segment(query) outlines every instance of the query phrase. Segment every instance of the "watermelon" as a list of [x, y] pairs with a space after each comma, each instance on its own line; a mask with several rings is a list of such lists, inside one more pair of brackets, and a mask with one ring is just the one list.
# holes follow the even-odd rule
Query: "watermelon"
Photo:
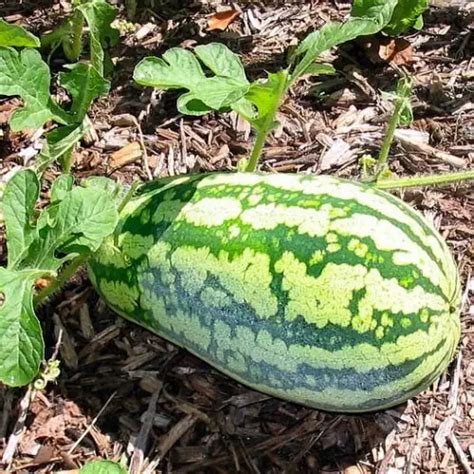
[[234, 379], [269, 395], [328, 411], [357, 412], [376, 410], [399, 404], [426, 388], [444, 371], [452, 358], [460, 336], [460, 284], [456, 265], [441, 235], [418, 213], [396, 197], [373, 187], [326, 176], [309, 176], [285, 174], [219, 173], [170, 178], [145, 184], [123, 210], [116, 234], [104, 243], [90, 264], [91, 281], [111, 308], [124, 317], [181, 346]]

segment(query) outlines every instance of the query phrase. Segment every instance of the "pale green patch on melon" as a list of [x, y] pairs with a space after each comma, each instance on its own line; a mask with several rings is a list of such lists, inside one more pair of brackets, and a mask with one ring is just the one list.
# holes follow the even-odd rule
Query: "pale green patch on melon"
[[309, 266], [316, 265], [324, 261], [326, 253], [322, 250], [316, 250], [312, 255], [310, 260], [309, 262]]
[[119, 281], [109, 281], [103, 279], [99, 281], [99, 288], [105, 299], [112, 305], [127, 313], [133, 312], [138, 305], [138, 301], [139, 293], [137, 287], [131, 287], [124, 283]]
[[134, 260], [139, 258], [147, 254], [151, 247], [153, 246], [154, 240], [152, 235], [147, 235], [133, 234], [129, 232], [124, 232], [119, 237], [119, 244], [121, 248], [125, 255]]
[[129, 267], [130, 263], [128, 259], [123, 255], [120, 249], [115, 246], [112, 238], [109, 238], [102, 244], [100, 248], [97, 252], [95, 258], [100, 265], [108, 266], [112, 266], [118, 269], [124, 269]]
[[158, 224], [162, 222], [170, 222], [174, 221], [185, 204], [185, 202], [178, 200], [174, 200], [170, 201], [162, 201], [157, 207], [151, 218], [153, 224]]
[[354, 238], [349, 241], [348, 246], [348, 250], [352, 252], [357, 256], [361, 258], [367, 257], [366, 256], [368, 252], [368, 246], [359, 240], [355, 238]]
[[277, 313], [278, 302], [277, 298], [272, 292], [270, 286], [272, 279], [272, 275], [270, 271], [270, 259], [268, 255], [256, 252], [248, 248], [241, 254], [231, 259], [227, 251], [221, 251], [217, 257], [210, 253], [210, 249], [206, 247], [198, 248], [187, 246], [177, 247], [171, 256], [171, 263], [174, 268], [183, 275], [182, 282], [184, 290], [191, 294], [195, 294], [204, 288], [207, 275], [215, 277], [226, 290], [231, 293], [233, 300], [237, 303], [247, 303], [261, 318], [267, 318]]
[[288, 292], [289, 299], [285, 311], [285, 318], [291, 322], [301, 315], [308, 323], [315, 324], [318, 328], [322, 328], [331, 323], [345, 328], [350, 324], [352, 316], [349, 305], [355, 291], [365, 287], [364, 279], [368, 270], [363, 265], [354, 266], [346, 264], [338, 265], [330, 263], [325, 266], [320, 276], [316, 278], [307, 274], [307, 265], [300, 261], [291, 252], [285, 252], [275, 265], [275, 272], [283, 274], [282, 289]]
[[298, 233], [313, 236], [323, 236], [327, 233], [330, 219], [328, 210], [323, 210], [307, 209], [294, 206], [286, 206], [278, 204], [264, 204], [243, 211], [240, 218], [243, 223], [251, 225], [253, 229], [258, 230], [264, 229], [269, 230], [275, 229], [279, 225], [284, 225], [288, 227], [297, 227]]
[[184, 220], [188, 223], [198, 226], [211, 227], [219, 226], [228, 220], [236, 219], [242, 211], [242, 207], [240, 201], [234, 198], [204, 198], [196, 202], [187, 203], [181, 210], [177, 221]]
[[148, 253], [148, 263], [149, 267], [155, 269], [159, 271], [161, 280], [164, 285], [172, 285], [175, 281], [175, 276], [171, 270], [171, 264], [168, 257], [169, 252], [171, 248], [171, 244], [161, 241], [157, 241], [150, 249]]
[[209, 287], [205, 287], [200, 294], [200, 298], [203, 304], [209, 307], [223, 308], [231, 305], [232, 301], [223, 291]]

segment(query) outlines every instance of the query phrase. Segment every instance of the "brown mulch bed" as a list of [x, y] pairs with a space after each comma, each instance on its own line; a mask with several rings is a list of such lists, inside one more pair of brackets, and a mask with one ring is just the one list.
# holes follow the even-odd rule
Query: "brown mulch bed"
[[[471, 185], [405, 191], [402, 197], [434, 221], [454, 252], [461, 271], [465, 300], [462, 318], [463, 336], [456, 359], [434, 387], [400, 407], [366, 415], [341, 415], [322, 412], [287, 403], [250, 390], [219, 373], [191, 355], [112, 313], [93, 291], [85, 273], [79, 275], [39, 311], [50, 357], [61, 333], [61, 376], [22, 410], [20, 400], [25, 401], [25, 390], [0, 388], [0, 457], [19, 417], [26, 416], [16, 455], [4, 472], [76, 472], [87, 461], [97, 458], [131, 459], [131, 472], [356, 473], [472, 472], [474, 457], [474, 191]], [[238, 2], [243, 13], [223, 32], [207, 31], [207, 17], [227, 3], [218, 1], [177, 1], [145, 2], [139, 9], [134, 31], [124, 35], [111, 54], [116, 65], [111, 94], [94, 105], [90, 117], [96, 132], [76, 151], [74, 176], [107, 175], [122, 182], [208, 170], [232, 170], [251, 148], [251, 131], [232, 114], [211, 115], [197, 119], [177, 115], [174, 95], [136, 88], [131, 78], [134, 65], [145, 55], [159, 55], [170, 47], [221, 41], [240, 54], [252, 80], [283, 67], [287, 48], [329, 19], [341, 19], [348, 11], [350, 2]], [[397, 79], [396, 67], [370, 57], [366, 43], [354, 42], [324, 56], [339, 73], [326, 79], [304, 79], [295, 87], [280, 111], [280, 126], [270, 139], [261, 162], [261, 170], [280, 172], [327, 173], [353, 178], [360, 175], [359, 158], [366, 153], [378, 153], [388, 115], [380, 92], [392, 89]], [[413, 135], [398, 140], [391, 153], [391, 169], [401, 176], [473, 168], [474, 157], [473, 11], [460, 2], [438, 2], [426, 16], [423, 31], [407, 36], [413, 50], [413, 61], [403, 66], [416, 78]], [[7, 2], [0, 9], [2, 17], [28, 25], [35, 32], [44, 32], [63, 15], [67, 1]], [[31, 146], [31, 135], [9, 133], [6, 119], [19, 101], [0, 99], [0, 179], [26, 163], [19, 153]], [[59, 71], [63, 59], [54, 57], [51, 69]], [[53, 169], [45, 174], [48, 183], [60, 172]], [[148, 155], [140, 152], [142, 139]]]

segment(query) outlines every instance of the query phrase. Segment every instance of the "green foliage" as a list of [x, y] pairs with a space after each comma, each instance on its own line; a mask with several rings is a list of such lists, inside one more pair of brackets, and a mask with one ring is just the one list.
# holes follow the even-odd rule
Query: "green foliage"
[[117, 14], [117, 9], [104, 0], [90, 0], [81, 2], [77, 7], [78, 11], [82, 14], [89, 28], [89, 39], [91, 64], [101, 75], [105, 75], [105, 55], [104, 48], [115, 45], [118, 41], [120, 32], [111, 26]]
[[426, 11], [429, 6], [429, 0], [399, 0], [391, 19], [391, 20], [384, 30], [387, 34], [395, 36], [401, 34], [408, 29], [412, 27], [420, 30], [423, 26], [423, 19], [422, 14]]
[[303, 75], [308, 73], [308, 70], [320, 54], [327, 50], [338, 45], [354, 39], [358, 37], [374, 34], [380, 31], [387, 25], [391, 18], [398, 1], [399, 0], [355, 0], [353, 6], [350, 17], [345, 23], [335, 22], [326, 23], [320, 30], [309, 34], [296, 50], [292, 62], [294, 66], [292, 73], [291, 82], [293, 83]]
[[119, 464], [111, 461], [107, 461], [103, 460], [104, 461], [95, 461], [88, 463], [82, 468], [80, 469], [79, 473], [82, 474], [126, 474], [127, 470]]
[[0, 46], [5, 47], [23, 47], [36, 48], [40, 46], [40, 41], [37, 37], [30, 33], [21, 26], [11, 24], [0, 18]]
[[335, 72], [333, 66], [314, 63], [321, 54], [335, 46], [363, 35], [369, 35], [379, 32], [390, 22], [399, 0], [356, 0], [349, 19], [345, 23], [331, 22], [307, 36], [296, 49], [291, 58], [289, 69], [268, 75], [267, 79], [250, 83], [247, 78], [239, 57], [223, 45], [214, 43], [196, 47], [193, 52], [180, 48], [173, 48], [164, 53], [161, 58], [150, 57], [143, 60], [135, 67], [134, 78], [138, 84], [159, 89], [178, 89], [188, 91], [178, 97], [177, 106], [181, 113], [189, 115], [202, 115], [212, 111], [234, 110], [250, 123], [257, 133], [255, 144], [249, 160], [238, 169], [255, 170], [267, 136], [276, 126], [276, 114], [290, 87], [305, 74], [331, 74]]
[[44, 350], [41, 328], [34, 311], [33, 298], [33, 287], [36, 279], [57, 277], [66, 262], [73, 266], [98, 249], [104, 238], [114, 231], [118, 218], [117, 205], [113, 196], [103, 186], [74, 187], [70, 176], [62, 176], [53, 185], [51, 193], [51, 203], [38, 214], [35, 209], [40, 190], [40, 183], [33, 170], [22, 170], [15, 174], [7, 184], [3, 195], [2, 206], [6, 229], [8, 256], [8, 267], [0, 269], [0, 285], [3, 302], [0, 308], [0, 381], [8, 385], [17, 386], [29, 383], [37, 374]]
[[[110, 84], [97, 70], [91, 63], [80, 63], [68, 66], [68, 71], [60, 74], [60, 84], [70, 93], [72, 100], [72, 107], [67, 111], [62, 109], [52, 98], [50, 94], [51, 77], [49, 68], [36, 50], [26, 49], [19, 52], [11, 48], [0, 48], [0, 94], [7, 96], [20, 96], [25, 104], [14, 112], [10, 121], [10, 126], [13, 131], [39, 128], [52, 119], [63, 126], [54, 130], [47, 135], [45, 145], [38, 160], [38, 169], [43, 170], [52, 162], [71, 153], [75, 145], [82, 137], [86, 129], [84, 122], [87, 113], [93, 101], [108, 92]], [[65, 166], [67, 173], [70, 167], [70, 163]]]
[[117, 43], [120, 32], [111, 26], [117, 14], [117, 9], [111, 5], [105, 0], [76, 0], [73, 4], [73, 12], [69, 18], [65, 22], [52, 32], [47, 35], [43, 36], [41, 42], [43, 47], [55, 49], [60, 46], [62, 46], [64, 54], [69, 61], [74, 62], [78, 60], [82, 52], [82, 39], [84, 32], [84, 26], [87, 24], [89, 31], [89, 45], [91, 64], [97, 70], [100, 75], [104, 75], [105, 56], [104, 49]]
[[19, 52], [11, 48], [0, 48], [0, 95], [11, 96], [20, 96], [24, 102], [23, 106], [14, 112], [10, 121], [10, 126], [14, 132], [30, 128], [35, 129], [40, 127], [45, 123], [53, 118], [62, 121], [52, 110], [50, 92], [50, 73], [48, 65], [42, 60], [41, 56], [36, 50], [28, 49]]
[[[159, 89], [184, 89], [189, 91], [178, 98], [178, 109], [181, 113], [189, 115], [203, 115], [213, 110], [219, 110], [232, 107], [248, 92], [250, 84], [246, 77], [244, 69], [238, 56], [222, 44], [213, 43], [205, 46], [198, 46], [193, 52], [180, 48], [173, 48], [169, 50], [160, 58], [146, 58], [137, 65], [134, 72], [134, 79], [139, 85], [149, 86]], [[201, 62], [214, 74], [210, 77], [205, 75]]]

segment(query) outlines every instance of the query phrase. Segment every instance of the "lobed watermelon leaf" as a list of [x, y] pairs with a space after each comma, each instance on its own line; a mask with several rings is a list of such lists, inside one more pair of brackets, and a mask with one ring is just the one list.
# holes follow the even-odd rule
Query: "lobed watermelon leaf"
[[37, 37], [26, 30], [22, 27], [14, 24], [11, 24], [0, 18], [0, 46], [5, 47], [23, 47], [36, 48], [40, 46], [40, 41]]
[[[162, 58], [147, 57], [136, 66], [134, 73], [134, 79], [139, 85], [149, 86], [159, 89], [184, 89], [189, 91], [178, 98], [178, 109], [181, 113], [189, 115], [203, 115], [211, 111], [231, 107], [245, 96], [250, 85], [239, 57], [224, 45], [216, 43], [196, 47], [195, 53], [181, 48], [173, 48], [164, 53]], [[199, 60], [215, 75], [211, 77], [206, 76]]]
[[25, 104], [14, 112], [10, 121], [10, 126], [13, 131], [19, 131], [27, 129], [37, 129], [53, 118], [60, 122], [64, 121], [58, 117], [52, 109], [49, 89], [50, 85], [50, 73], [48, 65], [43, 61], [40, 54], [31, 48], [19, 52], [11, 48], [0, 48], [0, 95], [11, 96], [20, 96]]

